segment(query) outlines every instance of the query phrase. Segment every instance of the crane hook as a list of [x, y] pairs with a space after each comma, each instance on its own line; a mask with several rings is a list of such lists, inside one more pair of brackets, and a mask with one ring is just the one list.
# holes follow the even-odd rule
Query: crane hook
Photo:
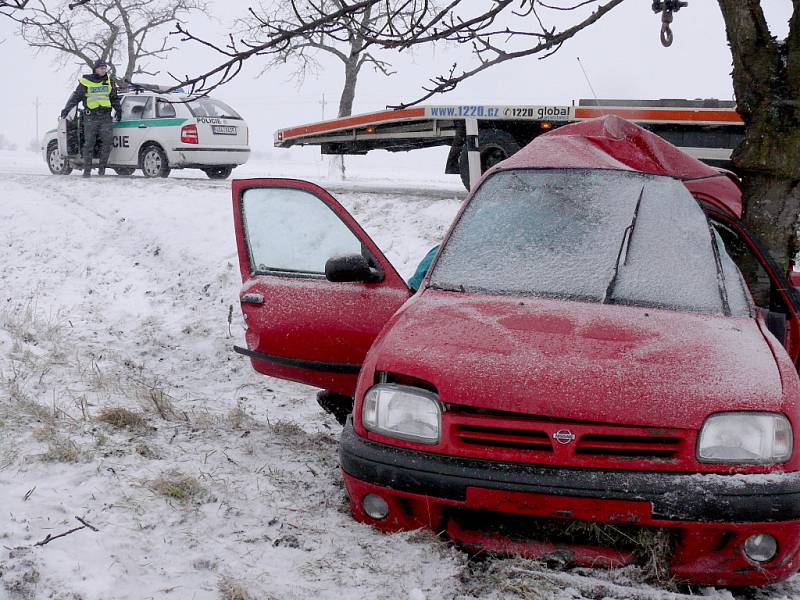
[[672, 45], [674, 37], [671, 28], [671, 24], [673, 20], [673, 13], [678, 11], [680, 8], [688, 6], [688, 2], [679, 0], [653, 0], [652, 6], [652, 10], [657, 13], [661, 12], [662, 25], [660, 35], [661, 42], [664, 47], [668, 47]]
[[665, 47], [671, 46], [673, 42], [673, 34], [670, 26], [673, 19], [673, 14], [665, 8], [662, 12], [662, 24], [660, 37], [662, 45]]

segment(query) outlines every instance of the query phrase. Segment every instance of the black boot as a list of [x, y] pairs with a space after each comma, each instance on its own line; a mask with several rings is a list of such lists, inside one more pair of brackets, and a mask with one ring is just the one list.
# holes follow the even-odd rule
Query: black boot
[[82, 176], [85, 178], [87, 178], [91, 177], [91, 169], [89, 168], [84, 168]]

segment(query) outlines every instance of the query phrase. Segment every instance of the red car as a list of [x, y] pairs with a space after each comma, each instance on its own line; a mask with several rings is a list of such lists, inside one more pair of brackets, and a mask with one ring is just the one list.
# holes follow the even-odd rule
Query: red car
[[469, 547], [558, 559], [575, 565], [623, 565], [642, 558], [636, 542], [644, 533], [665, 541], [672, 576], [698, 584], [736, 586], [772, 583], [787, 578], [800, 568], [800, 463], [792, 441], [799, 421], [800, 302], [779, 268], [741, 224], [741, 194], [735, 179], [691, 158], [652, 133], [621, 119], [609, 117], [563, 127], [546, 134], [488, 172], [465, 201], [416, 295], [359, 226], [328, 192], [309, 182], [274, 179], [239, 180], [233, 183], [234, 212], [243, 287], [241, 294], [248, 348], [238, 348], [261, 373], [320, 387], [356, 400], [342, 437], [339, 456], [354, 517], [388, 532], [428, 526]]

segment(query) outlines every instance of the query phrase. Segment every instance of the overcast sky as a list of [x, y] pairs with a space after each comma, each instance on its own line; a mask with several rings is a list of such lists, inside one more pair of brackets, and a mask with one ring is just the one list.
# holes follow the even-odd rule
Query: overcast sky
[[[651, 0], [628, 0], [603, 19], [564, 45], [558, 53], [544, 60], [530, 57], [507, 63], [477, 76], [446, 95], [427, 101], [439, 104], [567, 104], [592, 95], [576, 57], [580, 57], [599, 98], [709, 98], [732, 99], [731, 60], [719, 9], [716, 0], [689, 0], [689, 6], [676, 13], [673, 25], [675, 40], [672, 48], [663, 48], [659, 41], [660, 18], [650, 11]], [[250, 122], [252, 147], [271, 151], [273, 132], [279, 128], [321, 119], [323, 93], [328, 101], [325, 116], [331, 118], [335, 113], [342, 80], [341, 63], [322, 57], [325, 67], [318, 77], [309, 77], [299, 89], [287, 67], [256, 78], [264, 63], [250, 62], [238, 79], [213, 94], [234, 106]], [[55, 126], [56, 118], [76, 83], [76, 70], [58, 67], [52, 54], [36, 54], [17, 36], [13, 22], [0, 19], [0, 51], [3, 57], [0, 72], [9, 89], [3, 94], [3, 115], [0, 132], [24, 148], [35, 136], [35, 99], [39, 97], [39, 134]], [[415, 50], [413, 54], [392, 56], [397, 73], [389, 78], [364, 70], [356, 95], [355, 112], [378, 110], [389, 104], [415, 99], [427, 78], [445, 70], [456, 60], [468, 65], [469, 59], [465, 46]], [[236, 0], [212, 0], [212, 16], [199, 15], [190, 22], [191, 28], [223, 42], [234, 16], [244, 15], [251, 2]], [[195, 44], [177, 42], [178, 49], [156, 68], [190, 75], [199, 73], [216, 58]], [[774, 35], [785, 37], [791, 9], [791, 0], [762, 0]], [[166, 74], [156, 79], [170, 84]]]

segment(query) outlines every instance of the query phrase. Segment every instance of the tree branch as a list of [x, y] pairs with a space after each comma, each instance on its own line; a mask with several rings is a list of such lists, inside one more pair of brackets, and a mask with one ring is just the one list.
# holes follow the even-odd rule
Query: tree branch
[[[459, 83], [499, 64], [515, 59], [558, 49], [568, 40], [587, 27], [596, 22], [625, 0], [611, 0], [596, 9], [593, 13], [578, 23], [559, 33], [547, 34], [544, 40], [533, 46], [510, 52], [493, 44], [490, 38], [497, 33], [486, 36], [477, 35], [472, 38], [473, 54], [478, 57], [479, 64], [471, 69], [462, 71], [460, 75], [454, 74], [458, 65], [453, 65], [448, 74], [439, 76], [430, 80], [432, 87], [423, 88], [426, 93], [412, 101], [393, 106], [391, 108], [403, 108], [417, 104], [426, 100], [437, 94], [443, 93], [455, 89]], [[486, 54], [492, 55], [486, 59]], [[460, 31], [455, 34], [460, 36]]]

